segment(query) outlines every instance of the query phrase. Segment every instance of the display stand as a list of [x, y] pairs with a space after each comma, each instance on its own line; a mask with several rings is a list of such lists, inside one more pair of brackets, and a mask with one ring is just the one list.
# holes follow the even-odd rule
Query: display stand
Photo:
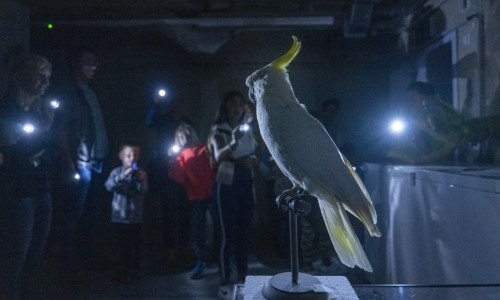
[[303, 273], [299, 273], [299, 268], [297, 222], [297, 216], [307, 215], [310, 212], [311, 206], [307, 199], [312, 197], [303, 192], [295, 193], [295, 190], [285, 192], [277, 198], [278, 207], [284, 212], [288, 212], [289, 218], [290, 248], [291, 272], [286, 272], [277, 274], [270, 278], [262, 288], [262, 294], [264, 298], [269, 300], [280, 299], [288, 299], [292, 300], [299, 299], [304, 299], [319, 300], [328, 299], [328, 292], [315, 290], [315, 286], [321, 285], [321, 282], [315, 277], [309, 274]]

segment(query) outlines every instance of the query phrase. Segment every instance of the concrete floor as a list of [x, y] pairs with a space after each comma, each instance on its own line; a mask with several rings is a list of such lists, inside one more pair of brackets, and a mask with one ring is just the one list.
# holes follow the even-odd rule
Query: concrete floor
[[[189, 249], [179, 249], [175, 258], [168, 263], [162, 238], [161, 211], [161, 205], [157, 198], [151, 197], [145, 210], [145, 222], [143, 228], [142, 274], [134, 282], [127, 284], [115, 280], [115, 273], [116, 251], [109, 222], [102, 221], [98, 240], [99, 258], [100, 263], [97, 270], [81, 272], [78, 277], [78, 282], [70, 288], [63, 288], [58, 280], [56, 264], [57, 250], [56, 243], [57, 231], [49, 240], [42, 274], [36, 282], [32, 291], [22, 290], [22, 294], [28, 294], [27, 299], [181, 299], [198, 299], [203, 300], [218, 299], [219, 277], [213, 247], [209, 247], [212, 254], [208, 264], [205, 277], [198, 280], [191, 280], [189, 276], [195, 260]], [[271, 275], [290, 271], [290, 262], [288, 254], [283, 254], [289, 247], [277, 247], [276, 221], [266, 213], [266, 207], [257, 208], [256, 220], [253, 232], [248, 275]], [[306, 272], [313, 275], [341, 275], [346, 276], [351, 284], [362, 284], [369, 283], [361, 269], [351, 269], [334, 264], [329, 268], [320, 268], [318, 260], [315, 270]], [[288, 228], [285, 228], [281, 235], [288, 235]], [[58, 229], [58, 223], [56, 218], [53, 227]], [[288, 216], [284, 215], [286, 221]]]
[[[69, 288], [64, 288], [58, 283], [55, 268], [48, 258], [45, 264], [44, 271], [33, 292], [23, 298], [29, 299], [174, 299], [185, 300], [194, 299], [207, 300], [218, 299], [218, 290], [219, 280], [218, 271], [215, 263], [209, 263], [204, 278], [197, 280], [189, 279], [192, 260], [179, 258], [170, 264], [166, 264], [164, 259], [151, 256], [146, 258], [140, 276], [133, 282], [126, 284], [115, 280], [113, 268], [109, 266], [99, 270], [80, 272], [78, 279], [78, 284]], [[290, 271], [288, 259], [275, 256], [258, 254], [252, 254], [249, 266], [249, 275], [273, 275], [278, 273]], [[346, 276], [351, 284], [363, 284], [367, 282], [363, 272], [358, 269], [351, 269], [340, 267], [335, 264], [328, 268], [321, 267], [318, 260], [315, 270], [307, 273], [315, 275], [341, 275]]]

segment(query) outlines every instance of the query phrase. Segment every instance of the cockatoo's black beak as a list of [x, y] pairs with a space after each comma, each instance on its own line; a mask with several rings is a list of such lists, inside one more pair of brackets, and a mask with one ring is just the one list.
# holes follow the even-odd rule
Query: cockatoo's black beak
[[256, 99], [254, 95], [253, 90], [254, 89], [250, 88], [248, 94], [248, 98], [249, 96], [250, 101], [252, 101], [252, 103], [256, 103]]

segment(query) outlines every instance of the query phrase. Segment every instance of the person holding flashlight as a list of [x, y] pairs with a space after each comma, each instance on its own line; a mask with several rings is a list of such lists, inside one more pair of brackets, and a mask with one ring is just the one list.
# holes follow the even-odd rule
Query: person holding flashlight
[[0, 204], [0, 299], [15, 299], [20, 291], [19, 284], [21, 277], [26, 284], [21, 290], [30, 298], [34, 296], [37, 270], [40, 264], [49, 232], [52, 216], [52, 205], [50, 176], [52, 140], [50, 130], [53, 119], [53, 112], [41, 96], [48, 90], [52, 69], [51, 64], [46, 58], [33, 54], [24, 53], [15, 58], [10, 71], [6, 94], [0, 106], [0, 182], [2, 197]]
[[182, 185], [169, 177], [170, 160], [175, 158], [179, 153], [180, 149], [176, 143], [175, 138], [175, 133], [181, 124], [188, 124], [192, 126], [193, 124], [183, 113], [180, 101], [172, 96], [172, 93], [161, 89], [154, 94], [152, 103], [148, 109], [144, 122], [146, 126], [154, 129], [155, 137], [152, 156], [150, 163], [147, 169], [150, 176], [150, 189], [152, 194], [160, 198], [162, 206], [163, 239], [166, 250], [166, 264], [169, 268], [180, 260], [188, 251], [182, 250], [188, 248], [189, 238], [189, 217], [188, 213], [189, 209], [185, 194], [185, 190]]
[[187, 198], [190, 208], [190, 243], [196, 257], [196, 263], [191, 272], [190, 279], [201, 279], [204, 275], [207, 259], [206, 241], [207, 225], [207, 212], [211, 211], [212, 197], [212, 193], [214, 182], [214, 170], [210, 162], [208, 149], [206, 143], [201, 143], [195, 130], [190, 124], [182, 123], [176, 131], [176, 143], [182, 149], [177, 156], [172, 159], [170, 163], [169, 174], [170, 178], [182, 184], [186, 190]]
[[254, 209], [254, 193], [253, 168], [256, 163], [255, 152], [257, 145], [249, 126], [245, 126], [244, 96], [238, 91], [232, 90], [224, 94], [211, 130], [208, 143], [215, 161], [218, 165], [214, 193], [214, 213], [216, 217], [214, 221], [219, 247], [219, 274], [221, 278], [219, 293], [220, 297], [227, 297], [232, 289], [230, 258], [234, 256], [236, 263], [236, 280], [240, 282], [244, 281], [247, 274], [250, 236], [250, 230]]
[[110, 173], [105, 183], [106, 190], [113, 193], [111, 208], [111, 221], [118, 238], [118, 250], [119, 266], [116, 273], [117, 279], [126, 283], [130, 283], [139, 275], [141, 264], [141, 243], [143, 216], [143, 210], [145, 195], [148, 191], [148, 180], [147, 173], [139, 166], [138, 162], [140, 158], [140, 147], [130, 142], [121, 144], [118, 155], [121, 162], [121, 166], [115, 167]]
[[76, 283], [76, 275], [78, 270], [87, 269], [93, 269], [97, 268], [96, 233], [99, 219], [100, 203], [100, 195], [103, 190], [102, 183], [104, 179], [101, 174], [104, 160], [108, 154], [108, 140], [104, 118], [98, 98], [90, 84], [96, 72], [98, 65], [98, 59], [94, 50], [86, 46], [79, 46], [71, 49], [68, 57], [72, 72], [70, 81], [59, 87], [57, 95], [61, 103], [54, 125], [54, 133], [59, 139], [59, 152], [60, 169], [57, 175], [63, 192], [60, 196], [62, 205], [60, 209], [61, 219], [59, 239], [60, 276], [63, 284], [67, 283], [69, 287]]
[[410, 164], [430, 164], [440, 162], [453, 161], [453, 151], [465, 143], [471, 134], [471, 130], [462, 116], [456, 112], [452, 106], [442, 101], [431, 85], [427, 83], [417, 81], [409, 85], [407, 90], [408, 94], [408, 101], [405, 108], [405, 115], [409, 117], [408, 124], [403, 132], [399, 133], [405, 135], [401, 147], [390, 150], [387, 156], [392, 159], [398, 162]]

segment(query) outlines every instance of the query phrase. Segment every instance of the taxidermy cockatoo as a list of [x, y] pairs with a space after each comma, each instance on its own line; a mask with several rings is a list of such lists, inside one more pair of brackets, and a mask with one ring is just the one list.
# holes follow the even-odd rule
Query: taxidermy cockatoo
[[370, 197], [363, 183], [349, 162], [339, 150], [321, 123], [308, 112], [295, 96], [286, 68], [300, 51], [301, 44], [294, 35], [292, 48], [279, 58], [246, 78], [250, 99], [256, 103], [256, 114], [262, 137], [277, 165], [293, 184], [291, 191], [298, 193], [302, 190], [317, 198], [324, 221], [335, 250], [343, 264], [352, 268], [356, 265], [367, 271], [372, 272], [372, 267], [349, 221], [346, 210], [355, 216], [364, 224], [370, 235], [380, 237], [380, 233], [376, 226], [376, 212]]

